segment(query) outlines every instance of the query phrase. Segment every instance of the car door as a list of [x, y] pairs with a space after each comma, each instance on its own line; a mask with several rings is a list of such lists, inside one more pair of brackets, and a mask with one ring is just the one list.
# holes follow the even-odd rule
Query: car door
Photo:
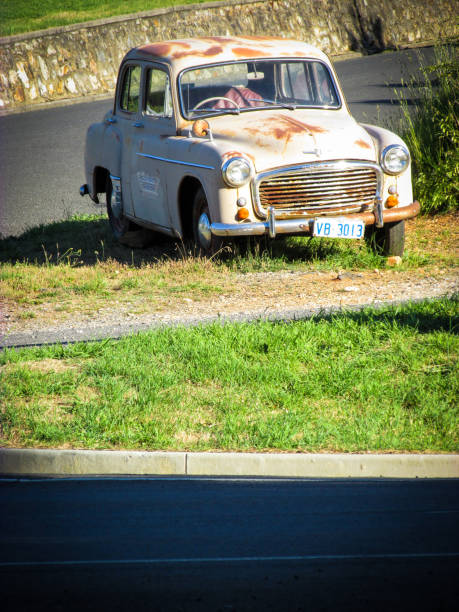
[[170, 228], [171, 224], [167, 198], [167, 186], [166, 182], [167, 168], [170, 163], [167, 158], [169, 137], [176, 135], [176, 128], [172, 102], [170, 78], [166, 67], [154, 64], [148, 64], [144, 66], [142, 77], [143, 89], [142, 107], [137, 120], [134, 122], [132, 132], [132, 145], [130, 149], [130, 187], [135, 216], [140, 219], [160, 228]]
[[[130, 163], [131, 151], [133, 144], [134, 126], [139, 119], [141, 98], [140, 87], [141, 83], [142, 67], [140, 63], [128, 62], [123, 67], [121, 73], [121, 82], [117, 92], [116, 105], [116, 116], [109, 117], [107, 132], [104, 144], [104, 148], [108, 159], [106, 166], [113, 173], [112, 180], [115, 189], [121, 189], [122, 194], [123, 208], [128, 215], [134, 216], [134, 209], [131, 195], [130, 180], [131, 182]], [[121, 171], [121, 177], [115, 176], [119, 167]]]

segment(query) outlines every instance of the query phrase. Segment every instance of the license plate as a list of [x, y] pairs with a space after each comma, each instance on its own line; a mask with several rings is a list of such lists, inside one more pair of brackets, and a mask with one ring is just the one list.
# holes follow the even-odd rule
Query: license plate
[[313, 229], [313, 236], [332, 238], [337, 238], [358, 239], [363, 237], [365, 225], [362, 220], [351, 220], [344, 218], [322, 218], [314, 220]]

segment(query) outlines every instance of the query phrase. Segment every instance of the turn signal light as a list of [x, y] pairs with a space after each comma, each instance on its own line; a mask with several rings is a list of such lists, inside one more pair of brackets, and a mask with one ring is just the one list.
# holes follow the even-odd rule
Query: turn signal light
[[195, 137], [202, 137], [208, 135], [210, 131], [210, 127], [208, 122], [206, 120], [202, 119], [198, 119], [193, 123], [192, 128], [192, 132]]
[[398, 205], [399, 204], [399, 200], [397, 195], [390, 195], [387, 199], [385, 203], [386, 208], [392, 208]]
[[243, 220], [249, 217], [249, 212], [247, 208], [242, 207], [238, 209], [237, 213], [237, 217], [239, 220]]

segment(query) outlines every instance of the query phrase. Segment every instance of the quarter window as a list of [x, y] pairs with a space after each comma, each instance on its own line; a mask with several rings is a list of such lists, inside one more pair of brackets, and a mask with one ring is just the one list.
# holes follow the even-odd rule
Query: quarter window
[[120, 106], [122, 110], [133, 113], [137, 112], [139, 103], [140, 85], [140, 80], [141, 70], [140, 66], [129, 66], [124, 74], [122, 85]]

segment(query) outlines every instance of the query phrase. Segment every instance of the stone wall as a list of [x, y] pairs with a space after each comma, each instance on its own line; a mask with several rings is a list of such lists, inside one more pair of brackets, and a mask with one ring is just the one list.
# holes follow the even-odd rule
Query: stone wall
[[40, 31], [22, 35], [0, 38], [0, 111], [53, 100], [113, 92], [120, 62], [129, 49], [147, 42], [174, 38], [215, 35], [273, 35], [299, 39], [317, 46], [331, 55], [338, 55], [350, 51], [373, 52], [457, 36], [456, 25], [459, 6], [459, 0], [229, 0], [217, 2], [165, 9]]

